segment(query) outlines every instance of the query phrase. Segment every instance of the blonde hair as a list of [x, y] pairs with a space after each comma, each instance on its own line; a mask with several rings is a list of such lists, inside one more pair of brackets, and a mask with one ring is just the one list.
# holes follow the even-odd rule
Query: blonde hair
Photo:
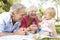
[[46, 9], [51, 11], [49, 11], [52, 18], [54, 18], [56, 14], [55, 9], [53, 8], [50, 8]]

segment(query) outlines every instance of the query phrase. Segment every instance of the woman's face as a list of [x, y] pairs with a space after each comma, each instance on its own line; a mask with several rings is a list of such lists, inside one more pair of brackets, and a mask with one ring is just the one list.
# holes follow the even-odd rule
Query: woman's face
[[36, 10], [35, 9], [31, 9], [33, 10], [29, 11], [29, 16], [32, 18], [36, 18]]

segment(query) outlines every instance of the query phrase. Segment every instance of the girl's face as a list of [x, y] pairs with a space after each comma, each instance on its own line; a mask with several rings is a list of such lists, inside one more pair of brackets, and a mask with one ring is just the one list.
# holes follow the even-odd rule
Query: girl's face
[[46, 19], [50, 19], [51, 18], [50, 11], [51, 10], [46, 10], [44, 13], [45, 20]]

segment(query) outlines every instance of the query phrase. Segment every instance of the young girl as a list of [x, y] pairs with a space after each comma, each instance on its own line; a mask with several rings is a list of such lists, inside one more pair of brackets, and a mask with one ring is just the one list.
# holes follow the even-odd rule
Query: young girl
[[41, 28], [40, 26], [41, 31], [39, 33], [40, 37], [48, 36], [53, 37], [55, 37], [56, 39], [57, 33], [55, 27], [55, 21], [54, 16], [55, 18], [55, 12], [54, 8], [49, 8], [45, 10], [43, 18], [41, 24]]

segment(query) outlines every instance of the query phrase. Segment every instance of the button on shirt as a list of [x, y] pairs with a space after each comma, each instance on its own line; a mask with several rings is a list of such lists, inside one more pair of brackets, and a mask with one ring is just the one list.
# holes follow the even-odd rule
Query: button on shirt
[[11, 15], [13, 13], [9, 12], [5, 12], [1, 14], [0, 15], [0, 32], [11, 32], [9, 33], [17, 31], [19, 29], [20, 23], [21, 22], [16, 22], [13, 26]]

